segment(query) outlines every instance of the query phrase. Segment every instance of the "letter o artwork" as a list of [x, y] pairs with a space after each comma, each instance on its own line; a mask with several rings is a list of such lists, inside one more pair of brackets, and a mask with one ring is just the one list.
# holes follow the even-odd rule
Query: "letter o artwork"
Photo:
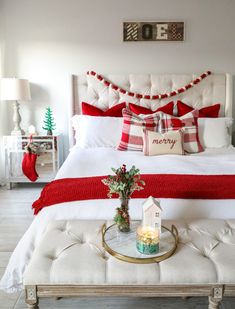
[[151, 40], [153, 36], [153, 28], [151, 24], [144, 24], [142, 27], [142, 38], [145, 40]]

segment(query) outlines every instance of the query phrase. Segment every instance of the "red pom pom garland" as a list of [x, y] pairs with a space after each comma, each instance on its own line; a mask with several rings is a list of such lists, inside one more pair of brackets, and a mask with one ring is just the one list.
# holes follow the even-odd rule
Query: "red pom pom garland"
[[93, 71], [88, 71], [87, 74], [88, 75], [95, 77], [98, 81], [102, 82], [106, 87], [110, 87], [116, 91], [121, 92], [119, 93], [125, 94], [131, 97], [136, 97], [137, 99], [141, 99], [143, 98], [147, 100], [156, 100], [168, 98], [187, 91], [189, 89], [193, 87], [199, 83], [208, 76], [212, 74], [212, 72], [211, 71], [207, 71], [202, 74], [191, 82], [183, 87], [180, 88], [173, 91], [169, 93], [165, 93], [157, 95], [151, 95], [153, 96], [148, 95], [144, 95], [139, 93], [128, 92], [127, 90], [123, 89], [112, 83], [108, 81], [102, 76]]

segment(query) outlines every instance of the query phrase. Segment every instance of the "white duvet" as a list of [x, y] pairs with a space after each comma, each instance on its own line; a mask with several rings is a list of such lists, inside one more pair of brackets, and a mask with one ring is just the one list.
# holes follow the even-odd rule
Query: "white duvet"
[[[200, 174], [205, 175], [228, 174], [235, 174], [235, 149], [232, 147], [228, 149], [212, 150], [208, 150], [202, 153], [188, 156], [169, 155], [150, 157], [146, 157], [140, 152], [124, 152], [116, 151], [110, 148], [104, 148], [82, 149], [74, 147], [58, 173], [56, 179], [71, 177], [99, 176], [106, 175], [111, 173], [110, 167], [118, 167], [124, 163], [128, 167], [135, 165], [140, 169], [142, 174]], [[0, 283], [0, 288], [8, 292], [13, 292], [23, 289], [22, 280], [24, 271], [29, 261], [35, 247], [38, 243], [47, 225], [50, 220], [77, 219], [110, 219], [114, 216], [115, 208], [119, 205], [119, 201], [115, 199], [106, 199], [104, 200], [96, 200], [80, 201], [64, 203], [44, 208], [35, 218], [27, 231], [19, 242], [12, 255], [5, 273]], [[187, 217], [226, 218], [235, 218], [235, 200], [193, 200], [171, 199], [161, 199], [161, 205], [163, 209], [163, 218], [176, 219]], [[133, 199], [130, 203], [130, 214], [132, 219], [141, 219], [142, 215], [142, 206], [143, 199]]]

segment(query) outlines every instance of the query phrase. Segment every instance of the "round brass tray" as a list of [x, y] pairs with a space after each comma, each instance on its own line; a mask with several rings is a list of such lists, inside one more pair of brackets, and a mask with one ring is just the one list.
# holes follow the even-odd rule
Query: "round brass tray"
[[[158, 263], [168, 258], [173, 255], [177, 247], [178, 241], [178, 229], [173, 225], [170, 229], [162, 225], [160, 240], [160, 252], [155, 255], [144, 255], [138, 252], [136, 248], [136, 239], [135, 235], [136, 233], [136, 229], [140, 224], [140, 222], [136, 222], [131, 228], [131, 232], [125, 233], [118, 231], [116, 224], [114, 224], [108, 227], [107, 228], [105, 223], [102, 228], [102, 244], [104, 249], [110, 254], [116, 258], [123, 261], [133, 263], [141, 264]], [[170, 242], [166, 240], [169, 238]], [[164, 237], [167, 238], [163, 241]]]

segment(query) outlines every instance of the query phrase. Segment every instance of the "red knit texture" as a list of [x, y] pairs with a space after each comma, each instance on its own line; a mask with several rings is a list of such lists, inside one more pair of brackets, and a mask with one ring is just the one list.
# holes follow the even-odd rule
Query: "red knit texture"
[[24, 174], [30, 181], [35, 182], [38, 178], [39, 177], [36, 171], [36, 166], [37, 154], [32, 153], [28, 152], [30, 153], [25, 153], [23, 158], [22, 165], [22, 170]]
[[[152, 195], [157, 198], [170, 198], [193, 199], [235, 199], [235, 175], [189, 175], [167, 174], [158, 174], [148, 175], [141, 175], [141, 179], [145, 181], [146, 184], [143, 190], [134, 192], [131, 198], [146, 198]], [[53, 181], [45, 186], [41, 193], [39, 199], [34, 202], [32, 206], [34, 209], [34, 214], [37, 214], [44, 207], [60, 203], [83, 200], [102, 199], [108, 198], [107, 196], [108, 188], [100, 181], [107, 176], [95, 176], [97, 177], [73, 178], [66, 178]]]

